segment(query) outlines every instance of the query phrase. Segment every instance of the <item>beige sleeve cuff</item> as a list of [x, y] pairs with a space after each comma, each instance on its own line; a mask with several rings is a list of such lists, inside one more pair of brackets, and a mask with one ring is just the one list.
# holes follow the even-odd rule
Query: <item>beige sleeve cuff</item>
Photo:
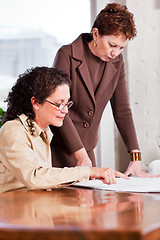
[[80, 166], [75, 168], [78, 168], [78, 178], [79, 182], [84, 183], [89, 180], [90, 176], [90, 167], [85, 166], [87, 167]]

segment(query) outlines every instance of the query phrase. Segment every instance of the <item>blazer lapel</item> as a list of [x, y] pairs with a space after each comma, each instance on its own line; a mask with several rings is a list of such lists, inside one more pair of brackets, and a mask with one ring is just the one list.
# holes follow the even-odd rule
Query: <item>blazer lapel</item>
[[[84, 58], [84, 52], [82, 36], [81, 34], [72, 44], [72, 53], [73, 58], [75, 61], [75, 66], [74, 64], [75, 69], [78, 69], [83, 81], [85, 84], [94, 103], [95, 105], [95, 99], [100, 96], [110, 83], [112, 80], [112, 85], [113, 89], [115, 85], [116, 84], [113, 79], [114, 75], [116, 74], [117, 70], [114, 65], [117, 61], [120, 61], [119, 57], [116, 57], [116, 58], [112, 60], [107, 62], [105, 71], [100, 83], [97, 89], [96, 94], [94, 94], [93, 86], [92, 83], [87, 65]], [[81, 51], [78, 50], [81, 49]]]
[[90, 94], [92, 98], [94, 103], [95, 103], [95, 98], [94, 94], [93, 87], [89, 72], [87, 66], [87, 65], [84, 60], [81, 65], [80, 65], [78, 69], [79, 69], [80, 74], [84, 82], [87, 87]]
[[82, 79], [86, 86], [92, 99], [95, 105], [95, 98], [92, 83], [89, 72], [86, 61], [85, 62], [84, 55], [84, 51], [79, 51], [79, 49], [83, 49], [82, 36], [81, 34], [72, 44], [73, 55], [73, 59], [75, 59], [76, 60], [75, 67], [79, 72], [82, 78]]

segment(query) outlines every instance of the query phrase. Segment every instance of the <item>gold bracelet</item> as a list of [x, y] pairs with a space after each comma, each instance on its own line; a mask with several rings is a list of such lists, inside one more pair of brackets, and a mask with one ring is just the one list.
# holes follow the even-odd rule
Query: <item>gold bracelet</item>
[[141, 161], [141, 152], [132, 152], [130, 153], [131, 161]]

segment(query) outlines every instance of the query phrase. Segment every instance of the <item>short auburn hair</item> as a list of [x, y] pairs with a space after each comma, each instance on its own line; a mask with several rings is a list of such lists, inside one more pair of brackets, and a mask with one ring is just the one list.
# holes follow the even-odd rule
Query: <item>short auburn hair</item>
[[130, 12], [128, 10], [126, 6], [115, 3], [110, 3], [112, 4], [109, 4], [98, 14], [92, 28], [93, 31], [93, 28], [97, 28], [101, 36], [108, 35], [115, 35], [124, 34], [126, 37], [126, 39], [133, 39], [136, 35], [137, 33], [135, 24], [134, 19], [134, 15]]

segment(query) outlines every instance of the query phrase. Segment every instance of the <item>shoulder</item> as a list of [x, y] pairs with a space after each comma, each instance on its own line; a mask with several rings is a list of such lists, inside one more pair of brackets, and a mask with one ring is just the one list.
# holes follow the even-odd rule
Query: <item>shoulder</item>
[[67, 45], [63, 45], [58, 51], [55, 57], [53, 65], [54, 67], [64, 71], [65, 72], [69, 75], [70, 69], [67, 69], [66, 69], [68, 65], [70, 67], [71, 62], [76, 60], [76, 62], [79, 61], [83, 61], [84, 57], [84, 52], [83, 39], [83, 34], [81, 34], [78, 38], [71, 43]]
[[68, 45], [64, 45], [60, 47], [57, 53], [59, 55], [70, 55], [71, 53], [71, 44], [66, 44]]
[[16, 119], [8, 121], [4, 124], [0, 130], [0, 133], [4, 133], [3, 132], [15, 130], [22, 126], [21, 122], [20, 122], [19, 118]]
[[23, 125], [19, 119], [17, 117], [17, 119], [9, 121], [8, 121], [4, 124], [0, 130], [0, 143], [2, 143], [2, 142], [7, 140], [8, 141], [14, 141], [15, 139], [24, 138], [25, 134], [25, 129]]
[[73, 49], [77, 47], [81, 47], [79, 46], [83, 45], [83, 39], [87, 37], [89, 34], [83, 33], [77, 37], [72, 43], [65, 45], [61, 46], [59, 50], [58, 49], [58, 53], [63, 53], [61, 52], [66, 53], [64, 52], [69, 53], [71, 54], [72, 50]]

